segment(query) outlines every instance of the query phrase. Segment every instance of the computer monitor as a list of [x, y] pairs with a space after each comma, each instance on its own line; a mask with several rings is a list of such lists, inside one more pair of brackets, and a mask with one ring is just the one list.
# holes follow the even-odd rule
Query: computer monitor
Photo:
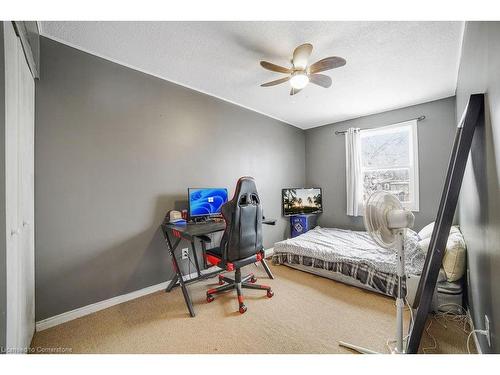
[[224, 188], [188, 188], [189, 214], [190, 218], [203, 217], [207, 217], [216, 215], [220, 215], [222, 205], [228, 201], [228, 191]]

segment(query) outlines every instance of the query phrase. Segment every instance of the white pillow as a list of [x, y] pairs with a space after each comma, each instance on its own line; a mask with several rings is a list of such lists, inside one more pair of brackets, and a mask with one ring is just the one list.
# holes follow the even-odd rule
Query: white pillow
[[418, 232], [418, 236], [419, 236], [421, 240], [423, 240], [431, 237], [435, 222], [432, 222], [424, 227], [421, 231]]
[[[431, 237], [434, 227], [435, 222], [432, 222], [424, 227], [419, 233], [418, 231], [418, 235], [421, 241], [422, 240]], [[452, 226], [450, 229], [450, 235], [457, 232], [460, 233], [458, 226]]]
[[[465, 272], [466, 256], [466, 248], [465, 241], [458, 227], [459, 226], [452, 226], [449, 235], [442, 264], [447, 281], [451, 282], [461, 279]], [[421, 251], [427, 254], [434, 225], [434, 221], [422, 229], [418, 234], [420, 238], [419, 245]]]
[[418, 244], [419, 244], [420, 250], [425, 254], [427, 254], [428, 249], [430, 242], [431, 237], [427, 237], [427, 238], [420, 240]]
[[457, 229], [454, 232], [450, 231], [442, 264], [448, 281], [451, 282], [458, 280], [463, 276], [465, 272], [466, 258], [466, 247], [464, 239], [462, 234]]

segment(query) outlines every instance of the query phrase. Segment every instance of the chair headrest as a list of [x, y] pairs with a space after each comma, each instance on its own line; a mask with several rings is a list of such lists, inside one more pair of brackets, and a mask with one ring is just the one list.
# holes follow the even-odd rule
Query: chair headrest
[[[251, 203], [248, 200], [252, 200], [257, 199], [257, 201], [252, 203], [258, 203], [258, 195], [256, 186], [255, 181], [253, 177], [246, 176], [240, 178], [237, 183], [233, 200], [234, 202], [246, 204]], [[248, 199], [244, 202], [242, 202], [242, 199]]]

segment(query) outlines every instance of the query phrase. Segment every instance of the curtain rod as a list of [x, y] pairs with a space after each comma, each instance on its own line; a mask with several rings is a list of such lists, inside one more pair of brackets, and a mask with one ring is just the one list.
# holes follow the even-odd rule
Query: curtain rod
[[[404, 122], [414, 120], [421, 121], [425, 119], [427, 117], [422, 115], [423, 116], [417, 117], [419, 118], [414, 118], [398, 122]], [[341, 131], [335, 131], [335, 135], [339, 135], [344, 134], [348, 131], [347, 130], [343, 130]], [[398, 123], [394, 123], [394, 124], [386, 125], [384, 126], [388, 126], [397, 124]], [[371, 129], [373, 128], [369, 128], [365, 129], [360, 129], [362, 130], [366, 130]]]

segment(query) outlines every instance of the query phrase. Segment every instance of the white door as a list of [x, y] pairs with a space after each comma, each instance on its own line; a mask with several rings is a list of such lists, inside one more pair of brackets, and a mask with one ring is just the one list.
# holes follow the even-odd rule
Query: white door
[[6, 210], [7, 255], [7, 350], [22, 350], [29, 347], [34, 330], [34, 266], [33, 199], [34, 181], [33, 175], [34, 105], [34, 81], [25, 59], [21, 44], [10, 22], [4, 22], [5, 73], [6, 97]]
[[34, 183], [34, 98], [35, 93], [34, 80], [19, 42], [18, 46], [20, 67], [19, 72], [19, 128], [18, 132], [19, 156], [19, 216], [18, 220], [21, 231], [18, 245], [19, 257], [19, 324], [20, 328], [19, 337], [24, 348], [30, 344], [35, 329], [34, 262]]

